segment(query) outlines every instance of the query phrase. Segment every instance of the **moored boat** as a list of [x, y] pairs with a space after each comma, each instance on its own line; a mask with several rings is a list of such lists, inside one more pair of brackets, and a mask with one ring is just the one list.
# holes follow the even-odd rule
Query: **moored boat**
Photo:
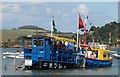
[[84, 45], [85, 51], [85, 65], [88, 67], [111, 67], [112, 63], [112, 58], [110, 52], [111, 51], [107, 49], [105, 45], [100, 45], [97, 43], [90, 43], [85, 47]]
[[22, 54], [19, 54], [15, 55], [4, 55], [3, 58], [12, 58], [23, 59], [24, 57], [24, 55]]
[[[25, 66], [26, 69], [32, 68], [30, 69], [37, 69], [35, 68], [39, 69], [52, 68], [71, 68], [80, 67], [83, 61], [83, 57], [79, 54], [80, 52], [80, 50], [77, 51], [74, 46], [74, 43], [76, 43], [76, 41], [71, 39], [55, 36], [37, 36], [37, 37], [33, 35], [33, 36], [28, 37], [28, 36], [23, 37], [22, 44], [24, 52], [24, 56]], [[25, 42], [26, 42], [29, 41], [31, 42], [29, 46], [32, 46], [30, 47], [26, 46]], [[67, 42], [66, 44], [64, 43]]]
[[113, 53], [112, 56], [116, 58], [120, 59], [120, 48], [118, 48], [116, 53]]
[[19, 51], [15, 52], [4, 52], [3, 54], [3, 58], [24, 58], [24, 52], [22, 51], [17, 52]]
[[113, 53], [113, 57], [118, 58], [120, 59], [120, 54], [116, 54], [118, 53], [114, 54]]

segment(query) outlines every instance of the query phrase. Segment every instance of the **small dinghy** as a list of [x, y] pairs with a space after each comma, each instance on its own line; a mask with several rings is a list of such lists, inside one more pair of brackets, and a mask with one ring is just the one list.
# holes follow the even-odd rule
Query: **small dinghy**
[[120, 49], [118, 47], [117, 51], [118, 52], [111, 55], [114, 57], [120, 59]]
[[7, 52], [3, 53], [3, 58], [24, 58], [24, 52], [22, 51], [18, 51], [16, 52]]
[[116, 54], [118, 53], [114, 54], [113, 53], [113, 57], [118, 58], [120, 59], [120, 54]]

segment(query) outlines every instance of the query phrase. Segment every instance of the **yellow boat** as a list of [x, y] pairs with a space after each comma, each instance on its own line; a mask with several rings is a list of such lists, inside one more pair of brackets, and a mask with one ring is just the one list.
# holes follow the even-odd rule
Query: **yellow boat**
[[106, 46], [105, 45], [101, 45], [97, 43], [89, 43], [88, 46], [84, 47], [85, 49], [85, 58], [86, 62], [85, 60], [85, 65], [89, 67], [111, 67], [112, 63], [112, 58], [110, 52], [110, 50], [106, 48]]

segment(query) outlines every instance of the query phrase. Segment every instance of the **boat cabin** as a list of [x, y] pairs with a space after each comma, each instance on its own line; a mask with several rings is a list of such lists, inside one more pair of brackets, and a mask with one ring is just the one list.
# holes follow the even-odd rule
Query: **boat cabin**
[[110, 60], [111, 55], [110, 54], [110, 50], [107, 49], [105, 45], [101, 46], [103, 45], [99, 45], [99, 43], [89, 43], [88, 46], [88, 48], [86, 48], [86, 53], [85, 54], [87, 58], [95, 59], [100, 60]]
[[93, 53], [95, 59], [102, 60], [110, 60], [110, 50], [105, 50], [97, 48], [90, 48], [92, 49], [92, 53]]
[[79, 53], [80, 53], [80, 51], [76, 51], [75, 46], [74, 48], [74, 43], [75, 45], [76, 41], [71, 39], [65, 38], [54, 36], [25, 36], [24, 38], [23, 36], [22, 44], [24, 52], [25, 66], [31, 66], [41, 63], [57, 63], [69, 65], [70, 64], [80, 65], [82, 61], [81, 57]]

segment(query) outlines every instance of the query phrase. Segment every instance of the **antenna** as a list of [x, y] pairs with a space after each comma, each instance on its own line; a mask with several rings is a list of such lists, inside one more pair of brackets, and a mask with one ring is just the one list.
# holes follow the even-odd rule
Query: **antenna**
[[38, 39], [38, 32], [36, 28], [36, 39]]

